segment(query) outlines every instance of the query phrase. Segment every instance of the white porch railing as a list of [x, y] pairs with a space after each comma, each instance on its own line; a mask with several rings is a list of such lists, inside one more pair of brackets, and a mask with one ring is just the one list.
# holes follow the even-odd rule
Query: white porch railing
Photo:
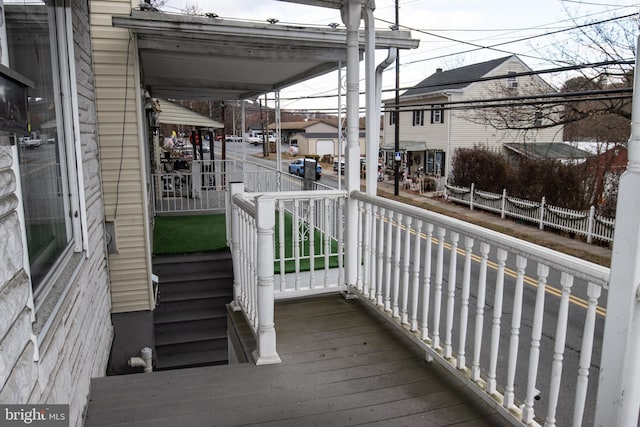
[[[345, 203], [358, 203], [358, 228], [358, 246], [355, 257], [344, 261], [359, 263], [357, 283], [350, 291], [380, 312], [424, 349], [428, 360], [436, 361], [454, 373], [489, 404], [514, 423], [556, 425], [581, 425], [592, 418], [598, 376], [592, 353], [599, 353], [604, 309], [598, 306], [602, 288], [607, 286], [609, 269], [567, 255], [422, 209], [355, 191], [346, 202], [344, 192], [320, 192], [249, 194], [237, 189], [233, 198], [232, 250], [236, 275], [234, 305], [244, 312], [259, 342], [256, 358], [260, 364], [277, 361], [273, 305], [274, 299], [343, 289], [343, 275], [298, 268], [304, 258], [300, 240], [292, 241], [289, 253], [281, 245], [288, 239], [278, 234], [290, 227], [292, 239], [302, 223], [328, 239], [308, 251], [318, 257], [337, 256], [337, 260], [343, 260], [341, 217]], [[295, 265], [290, 280], [282, 267], [283, 262]], [[327, 249], [327, 243], [336, 240], [339, 250]], [[291, 223], [285, 227], [278, 221], [291, 217]], [[275, 267], [280, 266], [280, 280], [276, 280]], [[285, 258], [275, 256], [285, 252]]]
[[339, 286], [344, 275], [343, 210], [346, 193], [342, 191], [313, 191], [262, 193], [244, 193], [242, 183], [232, 183], [230, 187], [231, 208], [230, 241], [233, 256], [234, 278], [234, 300], [232, 305], [235, 310], [242, 310], [256, 338], [257, 348], [254, 358], [258, 364], [275, 363], [279, 361], [275, 347], [275, 331], [273, 327], [273, 301], [277, 299], [346, 290], [344, 286]]
[[233, 160], [206, 160], [202, 161], [188, 161], [188, 169], [173, 170], [152, 175], [154, 214], [175, 213], [221, 212], [225, 211], [227, 191], [230, 182], [244, 182], [247, 191], [258, 192], [315, 190], [332, 190], [318, 181], [306, 181], [299, 177], [278, 171], [274, 168], [248, 162], [237, 162]]
[[544, 198], [539, 202], [515, 198], [508, 196], [505, 189], [501, 194], [479, 191], [473, 185], [469, 188], [446, 185], [446, 199], [469, 206], [471, 210], [478, 208], [499, 214], [503, 219], [507, 217], [517, 218], [538, 225], [540, 229], [548, 227], [585, 236], [588, 243], [592, 243], [593, 239], [608, 242], [613, 242], [615, 218], [607, 218], [596, 214], [593, 205], [587, 212], [548, 205]]

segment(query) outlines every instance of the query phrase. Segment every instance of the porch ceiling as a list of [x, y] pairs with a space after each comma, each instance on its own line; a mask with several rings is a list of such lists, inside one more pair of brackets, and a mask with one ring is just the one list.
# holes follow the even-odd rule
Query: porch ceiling
[[[133, 10], [131, 16], [113, 16], [113, 26], [128, 28], [136, 35], [144, 83], [152, 96], [173, 99], [209, 99], [216, 100], [249, 99], [264, 93], [273, 91], [337, 69], [339, 60], [346, 64], [346, 30], [342, 28], [307, 27], [251, 22]], [[376, 31], [376, 49], [393, 48], [410, 49], [418, 46], [419, 40], [409, 38], [411, 33], [404, 31]], [[364, 46], [364, 34], [360, 33], [361, 56]]]

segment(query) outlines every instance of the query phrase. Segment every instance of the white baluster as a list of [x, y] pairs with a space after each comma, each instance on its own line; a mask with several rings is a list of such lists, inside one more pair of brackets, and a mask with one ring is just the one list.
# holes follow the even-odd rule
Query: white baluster
[[481, 258], [478, 285], [475, 322], [474, 345], [474, 355], [472, 363], [471, 379], [476, 382], [480, 380], [480, 359], [482, 344], [482, 335], [484, 323], [484, 312], [486, 293], [487, 261], [490, 248], [489, 244], [482, 242], [480, 245], [480, 252]]
[[366, 218], [363, 207], [365, 202], [359, 201], [357, 203], [358, 206], [357, 209], [358, 216], [357, 227], [357, 243], [358, 241], [357, 250], [357, 269], [356, 267], [357, 275], [356, 288], [362, 292], [363, 286], [363, 274], [361, 262], [363, 258], [363, 251], [364, 229]]
[[402, 232], [401, 228], [403, 216], [401, 213], [396, 213], [396, 231], [394, 243], [393, 277], [392, 290], [392, 315], [394, 318], [399, 317], [399, 305], [398, 305], [400, 286], [400, 267], [401, 245], [401, 240]]
[[427, 340], [429, 334], [428, 325], [429, 325], [428, 321], [430, 298], [431, 265], [433, 224], [427, 222], [425, 233], [426, 237], [425, 242], [425, 253], [423, 259], [423, 272], [422, 295], [422, 308], [421, 323], [420, 327], [421, 331], [421, 340]]
[[279, 250], [280, 258], [279, 262], [280, 270], [280, 291], [286, 291], [286, 271], [285, 267], [286, 251], [285, 242], [286, 244], [285, 221], [285, 210], [283, 201], [279, 199], [278, 204], [278, 222], [279, 226], [278, 230], [279, 236]]
[[385, 249], [385, 278], [384, 282], [385, 286], [384, 293], [384, 307], [385, 311], [391, 311], [391, 305], [390, 298], [391, 290], [392, 282], [391, 284], [392, 272], [392, 238], [394, 215], [393, 211], [389, 210], [389, 215], [387, 219], [387, 229]]
[[545, 294], [547, 277], [549, 272], [549, 267], [542, 264], [538, 264], [537, 274], [538, 280], [534, 313], [534, 320], [532, 330], [532, 335], [527, 383], [527, 393], [522, 415], [522, 421], [526, 424], [533, 422], [534, 416], [534, 401], [536, 394], [536, 384], [538, 369], [541, 337], [542, 333]]
[[309, 206], [307, 224], [308, 224], [307, 229], [309, 245], [309, 262], [310, 276], [309, 285], [310, 289], [315, 289], [315, 202], [312, 200], [307, 200], [308, 206]]
[[330, 260], [331, 244], [331, 238], [332, 234], [330, 232], [330, 218], [332, 218], [330, 214], [331, 200], [327, 199], [323, 199], [324, 215], [324, 228], [325, 232], [323, 233], [324, 243], [324, 286], [326, 289], [329, 285]]
[[587, 294], [589, 298], [583, 333], [582, 335], [583, 339], [580, 354], [579, 366], [573, 417], [573, 427], [579, 427], [582, 425], [588, 385], [589, 370], [592, 356], [596, 316], [596, 310], [599, 298], [601, 294], [601, 286], [591, 283], [588, 284]]
[[517, 365], [519, 340], [521, 321], [523, 296], [524, 274], [527, 263], [527, 259], [519, 255], [516, 258], [516, 263], [517, 273], [514, 291], [513, 310], [511, 326], [508, 367], [507, 372], [507, 384], [505, 388], [503, 406], [506, 408], [512, 408], [515, 404], [515, 377]]
[[433, 320], [434, 324], [433, 333], [433, 348], [438, 349], [440, 346], [440, 328], [442, 297], [443, 271], [444, 267], [444, 238], [447, 230], [443, 227], [438, 227], [438, 240], [437, 255], [435, 280], [434, 299], [434, 309]]
[[295, 272], [295, 290], [299, 291], [301, 286], [300, 267], [300, 252], [301, 238], [300, 233], [302, 232], [301, 228], [305, 222], [300, 222], [300, 211], [299, 200], [294, 200], [293, 213], [292, 227], [293, 245], [293, 249]]
[[363, 281], [361, 290], [365, 296], [370, 292], [371, 266], [371, 241], [372, 215], [371, 204], [367, 203], [364, 206], [364, 234], [362, 237], [363, 242], [362, 257], [357, 258], [363, 260]]
[[370, 233], [371, 237], [370, 250], [368, 257], [370, 259], [369, 276], [370, 283], [368, 297], [370, 301], [375, 301], [375, 297], [377, 288], [377, 283], [380, 277], [376, 276], [377, 266], [377, 229], [376, 225], [378, 220], [378, 207], [373, 204], [371, 215], [371, 228]]
[[379, 216], [378, 225], [378, 236], [376, 240], [378, 241], [377, 250], [376, 275], [378, 283], [376, 293], [376, 303], [379, 307], [383, 305], [383, 292], [384, 282], [383, 278], [384, 256], [384, 227], [385, 213], [386, 213], [384, 208], [380, 208], [378, 212]]
[[461, 300], [460, 314], [459, 341], [457, 357], [457, 368], [461, 369], [465, 368], [466, 362], [466, 350], [465, 352], [468, 321], [470, 287], [471, 265], [472, 247], [473, 249], [474, 240], [469, 237], [465, 237], [465, 254]]
[[554, 427], [556, 424], [555, 416], [557, 409], [563, 365], [563, 356], [565, 347], [570, 294], [573, 283], [573, 277], [567, 273], [563, 272], [561, 276], [561, 283], [562, 291], [556, 328], [553, 359], [551, 370], [551, 378], [547, 414], [545, 426]]
[[338, 222], [338, 228], [339, 226], [338, 235], [338, 284], [345, 284], [345, 276], [344, 263], [345, 249], [344, 245], [345, 237], [345, 222], [346, 220], [344, 207], [345, 205], [345, 199], [341, 197], [338, 201], [338, 214], [331, 219]]
[[408, 307], [409, 282], [410, 276], [409, 272], [410, 260], [410, 247], [411, 231], [412, 217], [407, 216], [405, 220], [405, 231], [402, 264], [401, 300], [400, 311], [401, 324], [408, 324], [408, 315], [407, 311]]
[[451, 232], [451, 244], [450, 255], [449, 272], [447, 292], [446, 320], [444, 348], [444, 357], [448, 359], [452, 358], [452, 336], [454, 316], [455, 306], [455, 294], [457, 258], [457, 254], [459, 234], [455, 232]]
[[498, 248], [497, 253], [498, 266], [495, 291], [492, 324], [491, 343], [490, 362], [489, 371], [487, 377], [487, 392], [495, 395], [497, 386], [496, 381], [496, 375], [500, 336], [502, 309], [504, 286], [504, 274], [505, 264], [507, 257], [507, 251]]
[[418, 219], [415, 226], [414, 250], [413, 253], [412, 280], [410, 322], [410, 330], [414, 332], [418, 330], [418, 320], [419, 286], [420, 262], [420, 256], [422, 240], [421, 236], [422, 232], [422, 220]]

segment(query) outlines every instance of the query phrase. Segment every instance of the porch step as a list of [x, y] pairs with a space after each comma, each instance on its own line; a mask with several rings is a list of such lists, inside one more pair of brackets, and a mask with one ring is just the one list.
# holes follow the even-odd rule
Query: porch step
[[227, 327], [225, 306], [233, 299], [233, 271], [230, 253], [225, 253], [154, 257], [154, 273], [159, 276], [158, 303], [154, 315], [156, 358], [156, 369], [163, 370], [221, 364], [227, 364]]

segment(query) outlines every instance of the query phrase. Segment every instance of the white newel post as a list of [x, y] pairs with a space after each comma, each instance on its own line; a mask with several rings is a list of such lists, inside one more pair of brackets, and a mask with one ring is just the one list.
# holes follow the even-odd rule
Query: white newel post
[[257, 348], [253, 355], [256, 365], [281, 363], [281, 361], [276, 351], [276, 333], [274, 325], [274, 239], [275, 217], [275, 202], [272, 198], [257, 197], [256, 203], [257, 249], [258, 256], [257, 261], [257, 309], [258, 315]]
[[230, 245], [232, 253], [233, 273], [234, 273], [233, 286], [233, 300], [230, 304], [234, 312], [242, 310], [238, 300], [241, 293], [240, 277], [241, 277], [239, 228], [238, 207], [233, 202], [234, 195], [244, 193], [244, 183], [240, 182], [233, 182], [229, 184], [228, 198], [226, 208], [226, 216], [231, 219], [227, 223], [231, 225], [227, 230], [227, 241]]
[[640, 76], [639, 72], [640, 60], [636, 57], [632, 109], [631, 134], [628, 144], [628, 162], [627, 171], [621, 176], [619, 186], [608, 298], [608, 308], [605, 323], [599, 385], [596, 407], [595, 426], [637, 427], [640, 407], [640, 223], [638, 216], [640, 209], [640, 130]]
[[[360, 189], [359, 165], [360, 161], [359, 134], [359, 42], [358, 29], [360, 24], [362, 9], [361, 0], [348, 0], [343, 6], [342, 10], [343, 22], [347, 29], [347, 110], [346, 114], [347, 122], [347, 138], [345, 176], [345, 186], [348, 193]], [[346, 223], [345, 234], [345, 282], [348, 290], [357, 285], [357, 281], [359, 264], [357, 256], [358, 238], [358, 202], [349, 197], [345, 211]]]

